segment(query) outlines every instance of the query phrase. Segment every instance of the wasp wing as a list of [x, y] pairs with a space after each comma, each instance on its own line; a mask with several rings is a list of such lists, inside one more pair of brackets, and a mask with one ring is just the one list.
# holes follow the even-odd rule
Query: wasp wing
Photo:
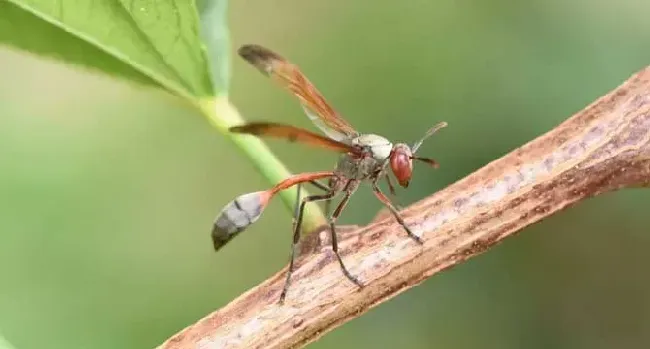
[[291, 63], [273, 51], [258, 45], [244, 45], [238, 51], [239, 55], [265, 75], [271, 77], [285, 87], [299, 99], [306, 114], [313, 123], [329, 137], [340, 142], [348, 143], [353, 138], [359, 135], [357, 131], [330, 106], [322, 95], [300, 70], [297, 66]]
[[310, 145], [342, 153], [352, 153], [361, 155], [363, 151], [360, 147], [355, 146], [334, 140], [300, 128], [289, 125], [275, 123], [261, 122], [254, 122], [232, 127], [228, 130], [235, 133], [240, 133], [261, 136], [267, 136], [285, 139], [291, 142], [296, 142]]

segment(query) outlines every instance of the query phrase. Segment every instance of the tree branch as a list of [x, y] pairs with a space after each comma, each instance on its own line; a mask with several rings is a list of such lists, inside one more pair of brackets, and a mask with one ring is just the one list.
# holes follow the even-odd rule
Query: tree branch
[[383, 215], [370, 225], [342, 234], [346, 237], [341, 246], [347, 267], [367, 286], [359, 290], [343, 276], [329, 248], [324, 233], [315, 234], [309, 245], [319, 252], [302, 257], [284, 306], [277, 305], [286, 269], [239, 297], [229, 304], [173, 336], [159, 347], [167, 349], [195, 348], [292, 348], [304, 346], [345, 322], [359, 316], [375, 306], [420, 283], [429, 277], [484, 251], [526, 227], [588, 197], [623, 188], [650, 185], [650, 67], [647, 67], [616, 89], [596, 101], [546, 134], [483, 167], [476, 172], [404, 210], [406, 220], [416, 234], [421, 234], [425, 242], [424, 247], [414, 243], [391, 217]]

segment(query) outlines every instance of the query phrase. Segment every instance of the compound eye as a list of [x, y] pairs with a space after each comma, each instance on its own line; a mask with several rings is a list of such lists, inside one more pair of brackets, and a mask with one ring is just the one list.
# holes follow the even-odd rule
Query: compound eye
[[391, 153], [390, 164], [391, 168], [400, 185], [405, 188], [409, 186], [408, 185], [412, 175], [412, 161], [411, 157], [410, 152], [399, 148], [394, 150], [392, 154]]

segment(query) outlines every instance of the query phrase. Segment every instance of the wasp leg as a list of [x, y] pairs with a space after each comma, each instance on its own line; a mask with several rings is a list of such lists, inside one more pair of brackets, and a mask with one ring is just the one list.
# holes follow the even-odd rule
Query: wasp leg
[[359, 287], [363, 287], [363, 284], [347, 270], [341, 257], [338, 250], [338, 245], [337, 236], [335, 228], [335, 224], [343, 209], [344, 209], [353, 193], [358, 189], [359, 182], [350, 180], [346, 187], [346, 194], [338, 205], [330, 218], [330, 227], [332, 248], [339, 262], [341, 269], [343, 273], [348, 279]]
[[[333, 202], [330, 200], [331, 201], [326, 201], [324, 205], [324, 213], [326, 217], [330, 215], [331, 203]], [[333, 179], [333, 177], [330, 177], [328, 181], [328, 187], [332, 188], [334, 184]]]
[[314, 180], [310, 181], [310, 183], [319, 189], [320, 189], [327, 192], [328, 191], [330, 191], [330, 187], [327, 185], [320, 182], [316, 180]]
[[294, 270], [294, 264], [297, 247], [300, 237], [300, 231], [305, 205], [310, 202], [315, 202], [329, 200], [336, 195], [334, 191], [329, 191], [331, 192], [321, 195], [314, 195], [308, 196], [302, 199], [295, 220], [293, 235], [292, 247], [289, 266], [286, 277], [284, 286], [279, 300], [280, 304], [284, 303], [291, 279], [291, 276]]
[[[385, 177], [389, 188], [389, 193], [395, 198], [397, 198], [397, 196], [394, 185], [393, 184], [389, 175], [386, 175]], [[398, 203], [399, 204], [395, 204], [395, 207], [399, 210], [401, 210], [403, 207]]]
[[292, 231], [295, 231], [296, 226], [297, 222], [297, 218], [299, 213], [300, 202], [300, 198], [301, 194], [302, 184], [298, 184], [296, 189], [296, 197], [294, 209], [294, 213], [292, 221]]
[[405, 230], [410, 237], [420, 244], [424, 244], [421, 238], [413, 233], [410, 228], [406, 225], [403, 219], [397, 210], [390, 201], [388, 197], [381, 191], [375, 182], [373, 182], [372, 187], [373, 191], [376, 196], [391, 212], [398, 222]]
[[[330, 191], [331, 185], [331, 180], [327, 185], [315, 180], [311, 181], [310, 182], [310, 183], [319, 189], [320, 189], [327, 192]], [[324, 203], [324, 212], [325, 216], [329, 216], [330, 207], [331, 205], [331, 201], [329, 200]]]
[[[295, 203], [294, 214], [292, 224], [292, 232], [295, 231], [298, 213], [299, 213], [300, 198], [302, 186], [302, 184], [298, 184], [297, 187], [297, 194]], [[309, 184], [310, 183], [319, 189], [328, 192], [330, 191], [330, 188], [326, 185], [316, 180], [309, 181]], [[325, 204], [329, 206], [330, 200], [328, 200]], [[329, 213], [326, 213], [326, 217], [327, 215]]]
[[385, 177], [388, 185], [390, 194], [394, 196], [396, 195], [395, 187], [394, 186], [391, 180], [389, 175], [386, 175]]

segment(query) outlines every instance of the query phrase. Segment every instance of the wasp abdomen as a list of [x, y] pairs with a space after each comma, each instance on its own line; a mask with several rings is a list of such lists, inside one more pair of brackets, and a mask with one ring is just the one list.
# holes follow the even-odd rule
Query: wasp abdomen
[[241, 195], [227, 204], [222, 210], [215, 220], [212, 231], [212, 238], [215, 250], [219, 249], [238, 234], [256, 221], [260, 216], [265, 206], [266, 202], [263, 198], [264, 191]]

